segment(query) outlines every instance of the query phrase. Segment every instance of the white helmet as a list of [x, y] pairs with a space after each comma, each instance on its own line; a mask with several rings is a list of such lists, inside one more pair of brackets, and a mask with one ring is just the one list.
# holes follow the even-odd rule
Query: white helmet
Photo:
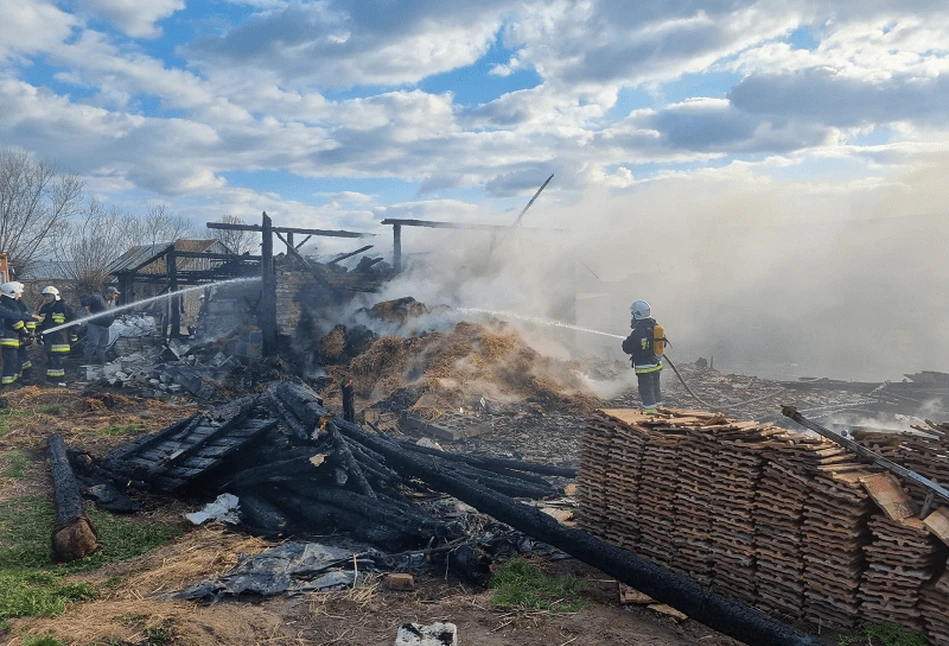
[[52, 286], [47, 286], [41, 291], [42, 295], [50, 295], [54, 296], [56, 301], [60, 300], [60, 293], [58, 289]]
[[635, 320], [644, 320], [650, 318], [651, 314], [651, 310], [649, 304], [643, 300], [636, 300], [630, 307], [630, 312]]
[[18, 282], [7, 282], [0, 285], [0, 294], [7, 297], [12, 298], [22, 294], [22, 288]]

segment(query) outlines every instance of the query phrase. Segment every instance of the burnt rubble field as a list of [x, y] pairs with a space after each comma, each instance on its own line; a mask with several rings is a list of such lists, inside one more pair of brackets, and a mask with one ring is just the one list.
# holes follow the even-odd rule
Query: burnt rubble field
[[[27, 637], [49, 634], [67, 644], [225, 643], [378, 644], [404, 643], [555, 644], [825, 643], [837, 633], [763, 614], [578, 530], [576, 484], [581, 461], [581, 435], [598, 409], [638, 409], [635, 379], [626, 363], [599, 359], [553, 360], [531, 348], [514, 327], [496, 319], [481, 323], [461, 320], [434, 332], [421, 323], [431, 311], [408, 298], [375, 304], [350, 325], [312, 326], [285, 341], [286, 352], [266, 359], [253, 351], [259, 332], [245, 324], [213, 340], [175, 339], [165, 344], [147, 330], [124, 339], [114, 360], [101, 367], [67, 366], [81, 379], [70, 388], [29, 385], [4, 394], [0, 411], [0, 531], [28, 509], [46, 504], [52, 518], [34, 528], [59, 561], [104, 562], [100, 567], [49, 570], [94, 592], [55, 611], [0, 615], [0, 643], [21, 644]], [[669, 369], [662, 374], [666, 405], [682, 416], [690, 409], [721, 411], [729, 418], [792, 428], [780, 407], [787, 404], [833, 430], [890, 432], [949, 418], [949, 374], [922, 372], [893, 383], [866, 383], [820, 379], [780, 382], [715, 371], [701, 360], [675, 366], [688, 388]], [[516, 557], [585, 582], [584, 609], [494, 607], [491, 574]], [[106, 528], [117, 522], [140, 529], [159, 524], [169, 532], [163, 547], [118, 558]], [[618, 580], [662, 580], [654, 597], [622, 588]], [[619, 384], [610, 400], [594, 395], [590, 382]], [[425, 637], [423, 629], [447, 621], [452, 637]], [[0, 548], [5, 563], [25, 558], [17, 546]]]

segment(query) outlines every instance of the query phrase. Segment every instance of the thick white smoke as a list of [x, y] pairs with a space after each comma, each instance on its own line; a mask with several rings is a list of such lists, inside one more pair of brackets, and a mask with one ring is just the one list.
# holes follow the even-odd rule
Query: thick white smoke
[[[941, 159], [885, 181], [781, 181], [750, 176], [738, 167], [647, 183], [631, 195], [590, 196], [573, 205], [554, 208], [542, 196], [525, 218], [525, 226], [557, 229], [543, 233], [525, 230], [495, 237], [483, 232], [412, 229], [402, 231], [408, 270], [387, 288], [383, 298], [410, 295], [425, 303], [510, 311], [529, 316], [541, 316], [621, 335], [628, 333], [628, 305], [636, 298], [648, 299], [673, 344], [669, 354], [681, 361], [713, 356], [716, 368], [770, 377], [825, 376], [854, 379], [895, 379], [914, 371], [949, 369], [949, 269], [944, 256], [949, 233], [944, 190], [945, 159]], [[526, 337], [545, 351], [562, 355], [567, 351], [621, 357], [618, 340], [522, 323]]]

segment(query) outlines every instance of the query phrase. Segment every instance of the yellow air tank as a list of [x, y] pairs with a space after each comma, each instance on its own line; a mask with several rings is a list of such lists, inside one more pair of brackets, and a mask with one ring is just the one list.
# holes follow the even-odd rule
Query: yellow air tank
[[664, 354], [666, 342], [663, 326], [656, 324], [653, 329], [654, 345], [654, 353], [660, 356]]

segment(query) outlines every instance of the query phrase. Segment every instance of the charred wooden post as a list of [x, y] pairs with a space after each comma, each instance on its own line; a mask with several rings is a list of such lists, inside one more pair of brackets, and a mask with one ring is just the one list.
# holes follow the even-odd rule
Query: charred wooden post
[[55, 514], [55, 522], [52, 529], [52, 555], [55, 562], [68, 562], [85, 557], [100, 549], [96, 532], [91, 520], [85, 515], [83, 504], [76, 479], [69, 462], [65, 444], [59, 435], [50, 435], [47, 439], [51, 478], [54, 492]]
[[261, 273], [262, 284], [261, 301], [261, 309], [259, 313], [260, 325], [262, 333], [262, 354], [266, 357], [272, 357], [277, 354], [278, 336], [276, 292], [276, 279], [273, 255], [273, 246], [272, 223], [271, 218], [263, 211], [262, 220], [262, 230]]
[[580, 530], [565, 527], [547, 514], [494, 491], [436, 463], [434, 459], [421, 457], [405, 451], [397, 443], [370, 434], [338, 417], [336, 422], [342, 433], [372, 448], [384, 456], [390, 466], [405, 477], [419, 478], [435, 489], [448, 493], [520, 531], [557, 548], [595, 567], [657, 600], [675, 608], [709, 627], [748, 644], [767, 644], [775, 646], [821, 646], [824, 641], [771, 618], [745, 603], [710, 591], [697, 583]]
[[[166, 255], [166, 264], [168, 279], [168, 289], [170, 293], [174, 294], [178, 291], [177, 258], [176, 251], [173, 244]], [[180, 337], [181, 319], [181, 297], [176, 295], [170, 298], [170, 314], [169, 318], [170, 324], [170, 337], [175, 338]]]
[[351, 379], [347, 379], [342, 385], [342, 397], [343, 415], [345, 420], [351, 423], [355, 423], [356, 419], [355, 404], [355, 394], [353, 382]]
[[393, 267], [395, 272], [397, 273], [401, 272], [402, 266], [402, 256], [401, 233], [401, 224], [393, 224]]

